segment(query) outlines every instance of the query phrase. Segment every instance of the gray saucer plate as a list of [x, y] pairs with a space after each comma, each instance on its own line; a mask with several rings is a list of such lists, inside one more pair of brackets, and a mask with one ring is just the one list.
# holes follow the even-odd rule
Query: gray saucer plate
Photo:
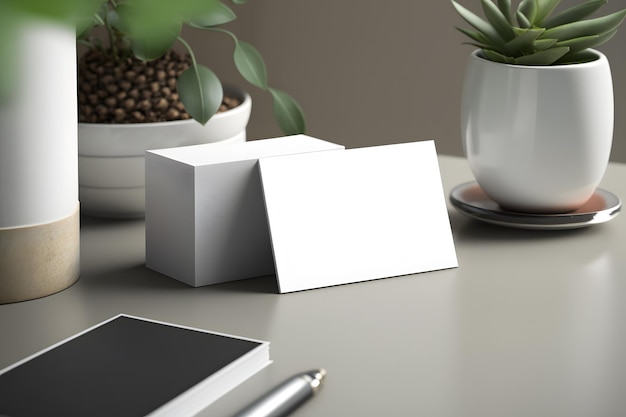
[[531, 214], [514, 212], [505, 210], [487, 196], [476, 182], [468, 182], [455, 187], [450, 194], [450, 202], [461, 212], [475, 219], [498, 225], [517, 228], [550, 230], [569, 229], [579, 228], [606, 222], [618, 215], [621, 209], [621, 201], [617, 196], [608, 191], [598, 188], [588, 202], [577, 210], [571, 212], [559, 214]]

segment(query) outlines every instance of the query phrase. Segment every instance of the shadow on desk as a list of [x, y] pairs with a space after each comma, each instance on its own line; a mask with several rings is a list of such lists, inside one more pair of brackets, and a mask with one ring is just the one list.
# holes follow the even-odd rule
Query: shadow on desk
[[226, 293], [265, 293], [278, 294], [278, 289], [275, 276], [260, 277], [231, 282], [200, 287], [193, 287], [149, 269], [141, 264], [133, 266], [123, 267], [119, 269], [112, 269], [99, 273], [81, 274], [80, 283], [85, 289], [97, 291], [109, 291], [117, 292], [121, 290], [128, 292], [148, 291], [152, 292], [170, 292], [174, 291]]
[[100, 219], [84, 216], [81, 220], [81, 270], [80, 285], [87, 290], [101, 292], [121, 290], [131, 292], [147, 291], [152, 293], [159, 292], [185, 291], [223, 293], [277, 293], [278, 289], [275, 275], [195, 288], [145, 267], [145, 224], [143, 219], [127, 220], [114, 220]]

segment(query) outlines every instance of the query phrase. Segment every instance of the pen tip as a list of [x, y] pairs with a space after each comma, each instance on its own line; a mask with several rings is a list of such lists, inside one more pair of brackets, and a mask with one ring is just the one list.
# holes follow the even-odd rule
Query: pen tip
[[322, 368], [320, 368], [320, 369], [308, 372], [305, 374], [313, 390], [313, 392], [317, 392], [322, 384], [326, 374], [326, 370]]

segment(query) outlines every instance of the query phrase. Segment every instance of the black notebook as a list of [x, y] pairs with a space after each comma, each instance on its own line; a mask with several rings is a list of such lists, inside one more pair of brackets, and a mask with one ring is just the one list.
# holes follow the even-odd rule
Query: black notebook
[[90, 417], [105, 416], [184, 416], [193, 415], [270, 363], [268, 342], [188, 328], [126, 315], [119, 315], [74, 336], [0, 371], [0, 415], [13, 417], [38, 416]]

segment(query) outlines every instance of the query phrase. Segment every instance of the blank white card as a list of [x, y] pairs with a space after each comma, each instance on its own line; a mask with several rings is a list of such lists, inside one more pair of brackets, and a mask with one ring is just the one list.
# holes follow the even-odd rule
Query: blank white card
[[433, 140], [340, 151], [290, 155], [260, 159], [259, 163], [279, 291], [283, 293], [456, 267], [458, 266], [441, 179]]

